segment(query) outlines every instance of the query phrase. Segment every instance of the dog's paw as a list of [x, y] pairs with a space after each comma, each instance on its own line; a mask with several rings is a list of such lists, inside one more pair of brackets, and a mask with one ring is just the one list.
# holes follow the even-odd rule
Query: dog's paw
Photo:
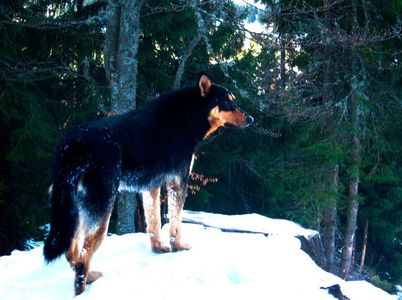
[[165, 253], [170, 252], [170, 247], [166, 246], [161, 243], [157, 245], [153, 245], [152, 247], [152, 251], [155, 253]]
[[170, 247], [163, 244], [160, 239], [159, 236], [154, 236], [152, 235], [150, 240], [151, 244], [151, 248], [154, 253], [165, 253], [170, 252]]
[[88, 275], [86, 284], [90, 284], [102, 277], [103, 277], [103, 273], [102, 272], [94, 271], [90, 271]]
[[191, 248], [191, 246], [189, 244], [185, 243], [178, 243], [172, 242], [171, 245], [171, 250], [174, 252], [185, 250], [190, 250]]

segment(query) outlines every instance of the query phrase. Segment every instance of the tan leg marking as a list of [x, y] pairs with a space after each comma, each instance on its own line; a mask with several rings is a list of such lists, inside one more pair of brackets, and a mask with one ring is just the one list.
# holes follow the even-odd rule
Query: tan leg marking
[[88, 232], [83, 228], [82, 224], [79, 225], [70, 247], [66, 254], [66, 258], [75, 272], [74, 290], [76, 296], [85, 291], [85, 285], [93, 282], [103, 276], [102, 272], [93, 271], [89, 272], [91, 258], [102, 242], [106, 234], [108, 226], [109, 220], [108, 218], [100, 223], [98, 228], [92, 232]]
[[162, 244], [160, 237], [161, 220], [160, 215], [160, 187], [143, 193], [143, 202], [146, 220], [147, 226], [147, 232], [150, 236], [151, 247], [154, 252], [159, 253], [169, 252], [170, 248]]
[[181, 180], [176, 179], [170, 183], [167, 187], [168, 193], [168, 207], [169, 211], [170, 231], [170, 243], [172, 251], [188, 250], [192, 248], [187, 244], [181, 242], [181, 224], [182, 218], [181, 214], [184, 204], [185, 199], [187, 195], [187, 186], [180, 181]]

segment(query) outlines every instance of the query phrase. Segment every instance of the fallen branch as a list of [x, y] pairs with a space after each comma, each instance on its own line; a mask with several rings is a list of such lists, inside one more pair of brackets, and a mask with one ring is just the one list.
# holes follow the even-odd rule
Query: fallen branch
[[268, 233], [256, 231], [244, 230], [232, 228], [225, 228], [209, 225], [199, 221], [196, 221], [188, 219], [183, 219], [182, 223], [193, 224], [197, 225], [201, 225], [205, 227], [206, 228], [211, 228], [221, 230], [222, 232], [231, 233], [253, 234], [261, 234], [265, 236], [266, 237], [267, 237], [271, 234]]

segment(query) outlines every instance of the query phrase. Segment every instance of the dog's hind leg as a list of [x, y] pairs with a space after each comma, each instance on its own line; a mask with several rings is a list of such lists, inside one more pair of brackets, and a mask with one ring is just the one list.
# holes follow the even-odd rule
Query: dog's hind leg
[[119, 164], [111, 159], [108, 160], [104, 159], [98, 162], [83, 175], [82, 182], [82, 187], [83, 193], [82, 198], [77, 200], [79, 209], [79, 224], [69, 250], [67, 253], [67, 258], [75, 272], [75, 276], [74, 287], [76, 296], [80, 294], [85, 290], [85, 285], [94, 281], [103, 275], [99, 272], [90, 272], [90, 265], [91, 259], [94, 253], [98, 248], [106, 235], [113, 206], [117, 192], [119, 176]]
[[160, 215], [160, 188], [156, 188], [143, 193], [143, 202], [146, 220], [147, 226], [147, 233], [150, 235], [151, 247], [154, 252], [159, 253], [169, 252], [170, 248], [166, 246], [161, 242], [160, 235], [161, 220]]
[[93, 282], [102, 276], [102, 272], [89, 271], [91, 258], [105, 237], [108, 228], [109, 218], [102, 220], [96, 227], [95, 229], [90, 231], [86, 230], [80, 225], [70, 249], [67, 253], [67, 258], [75, 272], [75, 278], [74, 285], [75, 295], [81, 294], [85, 289], [85, 285]]
[[187, 184], [180, 179], [181, 178], [177, 178], [171, 182], [167, 185], [168, 197], [168, 205], [170, 228], [170, 243], [172, 251], [189, 250], [191, 247], [187, 244], [181, 242], [181, 224], [182, 218], [181, 214], [183, 209], [185, 200], [187, 196]]

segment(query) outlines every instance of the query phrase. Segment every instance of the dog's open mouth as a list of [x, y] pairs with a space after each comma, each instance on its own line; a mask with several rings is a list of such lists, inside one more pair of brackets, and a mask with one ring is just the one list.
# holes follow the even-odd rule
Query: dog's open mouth
[[247, 116], [244, 123], [243, 124], [235, 125], [231, 123], [227, 122], [224, 123], [224, 127], [227, 128], [232, 128], [236, 127], [241, 128], [245, 128], [252, 124], [254, 122], [254, 118], [248, 115]]

